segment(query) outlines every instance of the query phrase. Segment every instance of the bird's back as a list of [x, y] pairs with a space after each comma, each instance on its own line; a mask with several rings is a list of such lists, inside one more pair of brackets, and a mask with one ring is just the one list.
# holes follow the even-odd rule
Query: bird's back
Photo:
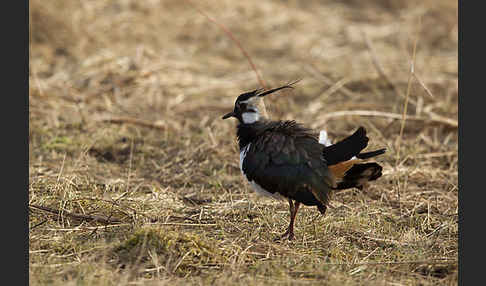
[[324, 146], [318, 142], [317, 134], [294, 121], [266, 121], [248, 125], [238, 125], [238, 137], [241, 149], [245, 149], [246, 153], [242, 165], [242, 170], [249, 181], [253, 181], [266, 190], [272, 193], [277, 193], [300, 202], [306, 205], [317, 205], [320, 209], [327, 204], [330, 192], [335, 183], [322, 154]]

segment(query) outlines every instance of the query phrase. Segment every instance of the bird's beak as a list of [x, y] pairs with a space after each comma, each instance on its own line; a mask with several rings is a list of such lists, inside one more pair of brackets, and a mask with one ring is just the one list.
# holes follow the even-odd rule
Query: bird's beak
[[235, 117], [235, 114], [233, 110], [232, 112], [230, 112], [226, 114], [222, 117], [223, 120], [231, 117]]

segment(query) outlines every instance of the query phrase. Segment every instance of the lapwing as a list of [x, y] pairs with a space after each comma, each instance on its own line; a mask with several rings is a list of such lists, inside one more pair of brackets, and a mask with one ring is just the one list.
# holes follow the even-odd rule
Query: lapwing
[[233, 117], [238, 120], [237, 130], [236, 134], [239, 146], [240, 156], [239, 166], [243, 175], [257, 193], [279, 199], [288, 200], [290, 211], [290, 222], [286, 232], [278, 238], [281, 239], [286, 237], [290, 240], [294, 239], [294, 224], [295, 218], [301, 204], [308, 206], [316, 206], [319, 212], [324, 216], [332, 191], [351, 188], [362, 189], [368, 182], [378, 179], [382, 174], [382, 168], [377, 162], [364, 162], [365, 160], [385, 153], [385, 149], [361, 153], [367, 147], [369, 139], [364, 127], [360, 127], [350, 136], [334, 144], [328, 145], [320, 143], [317, 133], [293, 120], [271, 120], [262, 115], [262, 97], [286, 88], [291, 88], [295, 82], [268, 90], [259, 89], [244, 93], [237, 97], [233, 111], [223, 115], [222, 120]]

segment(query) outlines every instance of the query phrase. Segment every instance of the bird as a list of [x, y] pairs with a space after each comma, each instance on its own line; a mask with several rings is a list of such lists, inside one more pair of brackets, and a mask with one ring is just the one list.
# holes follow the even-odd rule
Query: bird
[[361, 126], [351, 135], [333, 144], [321, 144], [317, 132], [293, 120], [271, 120], [264, 115], [263, 97], [283, 89], [292, 88], [296, 81], [270, 90], [258, 89], [240, 94], [236, 99], [233, 110], [221, 117], [223, 119], [234, 118], [238, 120], [236, 128], [236, 134], [240, 155], [239, 167], [243, 176], [255, 191], [261, 195], [268, 196], [281, 200], [287, 200], [289, 204], [290, 216], [290, 221], [286, 231], [276, 239], [295, 239], [294, 228], [295, 219], [301, 204], [308, 206], [316, 206], [321, 215], [325, 215], [332, 193], [336, 191], [351, 188], [363, 189], [366, 185], [382, 176], [382, 167], [376, 162], [365, 162], [372, 158], [385, 153], [386, 148], [368, 152], [361, 152], [367, 147], [369, 139], [365, 128]]

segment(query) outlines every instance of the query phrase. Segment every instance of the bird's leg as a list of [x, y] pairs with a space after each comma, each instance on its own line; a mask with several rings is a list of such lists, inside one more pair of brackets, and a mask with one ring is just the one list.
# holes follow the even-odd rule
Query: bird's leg
[[295, 202], [295, 205], [293, 215], [291, 213], [291, 220], [289, 226], [290, 232], [289, 230], [289, 235], [288, 239], [291, 240], [295, 239], [294, 238], [294, 234], [293, 229], [296, 216], [297, 213], [300, 205], [300, 202]]
[[[289, 203], [290, 217], [292, 218], [292, 215], [295, 209], [295, 207], [292, 200], [289, 197], [288, 201]], [[290, 224], [285, 233], [278, 237], [277, 240], [281, 239], [289, 235], [290, 230], [290, 226], [293, 224], [291, 218], [291, 220]]]
[[295, 218], [300, 205], [300, 202], [295, 202], [295, 206], [291, 199], [289, 199], [290, 217], [290, 222], [286, 232], [282, 235], [280, 236], [280, 240], [281, 239], [287, 236], [289, 240], [293, 240], [295, 236], [293, 230]]

